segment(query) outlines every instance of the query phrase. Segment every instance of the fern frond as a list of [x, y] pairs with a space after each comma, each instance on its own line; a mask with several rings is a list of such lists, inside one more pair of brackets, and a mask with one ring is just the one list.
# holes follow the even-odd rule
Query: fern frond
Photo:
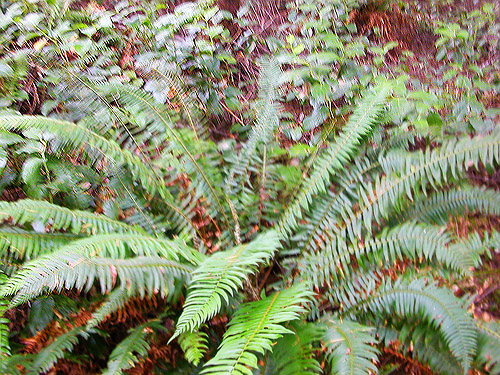
[[323, 341], [327, 351], [327, 356], [331, 369], [331, 374], [346, 375], [366, 375], [377, 372], [376, 364], [378, 356], [379, 350], [374, 346], [377, 342], [375, 338], [373, 329], [348, 320], [339, 321], [337, 320], [329, 319], [325, 321], [327, 329], [323, 337]]
[[433, 223], [444, 224], [448, 222], [450, 215], [455, 216], [463, 215], [467, 210], [472, 212], [477, 211], [484, 215], [489, 215], [500, 216], [500, 194], [496, 191], [479, 187], [465, 186], [463, 187], [442, 192], [436, 192], [429, 196], [424, 196], [413, 202], [407, 202], [394, 216], [390, 221], [402, 221], [406, 218], [411, 217], [425, 223]]
[[488, 322], [482, 322], [476, 321], [477, 327], [480, 333], [478, 340], [478, 348], [475, 360], [475, 363], [479, 364], [478, 368], [484, 367], [487, 372], [492, 375], [500, 375], [500, 323], [494, 321]]
[[88, 320], [86, 327], [87, 330], [96, 326], [106, 319], [109, 316], [113, 313], [123, 308], [126, 304], [134, 296], [129, 293], [129, 291], [127, 288], [116, 288], [109, 293], [107, 299], [99, 306], [97, 310], [92, 313], [92, 318]]
[[278, 340], [273, 348], [272, 356], [274, 371], [273, 373], [279, 375], [313, 375], [322, 373], [321, 367], [315, 357], [316, 350], [319, 350], [319, 345], [324, 329], [317, 324], [294, 321], [286, 326], [294, 333], [285, 335]]
[[204, 354], [208, 348], [207, 343], [207, 334], [203, 332], [185, 332], [178, 337], [179, 344], [185, 355], [186, 360], [196, 366], [198, 365]]
[[24, 375], [25, 372], [22, 373], [20, 369], [24, 369], [34, 355], [28, 354], [29, 355], [15, 354], [7, 358], [3, 358], [0, 362], [0, 374], [17, 375]]
[[262, 354], [268, 350], [272, 350], [273, 342], [285, 334], [294, 333], [280, 324], [282, 323], [298, 319], [300, 314], [305, 312], [303, 305], [307, 303], [312, 294], [307, 288], [307, 284], [300, 284], [291, 288], [276, 293], [262, 300], [243, 304], [238, 310], [229, 324], [229, 328], [225, 334], [222, 342], [216, 355], [206, 364], [202, 374], [219, 375], [252, 375], [252, 368], [257, 368], [257, 354]]
[[351, 293], [358, 288], [353, 285], [349, 296], [344, 296], [342, 301], [345, 305], [347, 312], [354, 310], [370, 311], [379, 313], [384, 312], [394, 312], [401, 316], [415, 316], [419, 315], [426, 318], [435, 328], [439, 329], [454, 356], [460, 361], [465, 375], [470, 367], [472, 360], [472, 356], [476, 348], [476, 334], [473, 320], [464, 307], [464, 302], [458, 299], [447, 289], [437, 287], [433, 285], [427, 285], [424, 280], [418, 279], [408, 282], [399, 279], [395, 282], [385, 281], [377, 288], [373, 281], [358, 284], [365, 286], [356, 293]]
[[367, 158], [356, 158], [353, 162], [354, 165], [349, 166], [348, 168], [339, 179], [340, 190], [335, 193], [329, 191], [324, 194], [324, 199], [318, 199], [318, 203], [316, 203], [308, 216], [308, 222], [300, 227], [308, 235], [299, 245], [301, 254], [314, 249], [317, 243], [323, 242], [322, 236], [332, 222], [336, 222], [336, 217], [341, 213], [344, 207], [352, 205], [354, 200], [359, 198], [355, 190], [359, 183], [364, 184], [365, 175], [380, 168], [378, 164]]
[[106, 90], [118, 97], [121, 103], [139, 105], [143, 108], [148, 111], [163, 124], [165, 132], [166, 130], [175, 144], [186, 157], [186, 168], [185, 172], [196, 179], [195, 184], [199, 196], [205, 195], [212, 203], [211, 210], [215, 210], [223, 216], [225, 223], [229, 228], [229, 222], [219, 198], [220, 192], [210, 179], [208, 172], [197, 159], [188, 145], [181, 132], [177, 131], [165, 112], [158, 109], [158, 105], [150, 95], [131, 86], [121, 85], [106, 85]]
[[173, 278], [188, 278], [193, 268], [166, 259], [153, 256], [145, 257], [141, 256], [129, 259], [112, 259], [59, 250], [59, 251], [43, 257], [28, 263], [5, 283], [0, 291], [0, 295], [10, 295], [15, 294], [11, 301], [11, 306], [16, 306], [38, 296], [46, 290], [59, 292], [64, 289], [74, 288], [87, 291], [91, 288], [95, 280], [99, 278], [101, 294], [112, 290], [118, 279], [121, 288], [127, 288], [131, 294], [138, 294], [142, 297], [147, 294], [158, 292], [163, 296], [167, 295], [172, 288]]
[[[402, 169], [389, 175], [379, 178], [359, 191], [360, 198], [359, 203], [360, 208], [354, 211], [348, 205], [339, 216], [343, 218], [342, 222], [332, 224], [325, 234], [326, 239], [339, 238], [346, 238], [355, 243], [357, 239], [363, 237], [363, 227], [371, 234], [373, 222], [381, 223], [383, 219], [388, 217], [395, 205], [406, 195], [410, 200], [415, 192], [425, 188], [427, 183], [437, 186], [442, 185], [451, 175], [455, 177], [463, 173], [467, 168], [480, 162], [489, 166], [500, 159], [500, 133], [457, 141], [449, 141], [440, 148], [424, 153], [408, 154], [402, 165]], [[321, 250], [328, 244], [327, 240], [317, 245]]]
[[257, 154], [257, 148], [260, 143], [268, 144], [279, 125], [278, 109], [276, 104], [277, 96], [277, 89], [280, 84], [280, 78], [282, 74], [280, 67], [275, 59], [270, 58], [265, 60], [261, 64], [261, 71], [258, 85], [259, 89], [258, 93], [259, 97], [257, 107], [257, 117], [255, 123], [250, 132], [249, 138], [243, 146], [241, 151], [232, 167], [226, 184], [227, 194], [231, 197], [235, 195], [237, 190], [241, 189], [244, 184], [248, 183], [248, 169], [258, 161]]
[[202, 256], [193, 249], [179, 241], [162, 239], [143, 234], [129, 233], [113, 233], [111, 234], [102, 234], [84, 238], [71, 242], [58, 250], [62, 252], [71, 252], [83, 254], [90, 257], [96, 255], [118, 259], [119, 258], [125, 258], [133, 255], [146, 256], [159, 256], [168, 259], [178, 260], [181, 257], [196, 265], [198, 264]]
[[374, 88], [373, 91], [365, 95], [334, 142], [328, 147], [320, 158], [314, 163], [311, 175], [304, 181], [301, 189], [282, 217], [278, 225], [279, 230], [284, 234], [289, 234], [296, 228], [298, 220], [302, 218], [302, 212], [308, 210], [315, 194], [322, 193], [327, 190], [331, 176], [348, 162], [356, 152], [356, 146], [359, 145], [361, 138], [368, 133], [375, 124], [377, 117], [382, 111], [385, 101], [391, 90], [391, 85], [387, 82]]
[[159, 177], [154, 170], [145, 165], [143, 160], [129, 151], [121, 148], [119, 144], [102, 136], [88, 129], [81, 124], [39, 116], [24, 116], [9, 115], [5, 116], [0, 116], [0, 129], [8, 131], [21, 130], [21, 131], [32, 130], [43, 132], [49, 132], [55, 134], [61, 142], [76, 147], [85, 147], [89, 146], [100, 154], [100, 156], [111, 160], [119, 164], [126, 164], [130, 169], [132, 173], [141, 183], [145, 190], [151, 194], [158, 192], [165, 202], [173, 211], [177, 216], [176, 224], [183, 220], [187, 221], [191, 226], [192, 224], [181, 208], [177, 207], [170, 192], [166, 188], [164, 183]]
[[102, 374], [105, 375], [122, 375], [124, 371], [131, 368], [143, 358], [147, 357], [150, 346], [146, 339], [150, 330], [149, 325], [152, 324], [148, 322], [130, 330], [129, 335], [114, 348], [110, 355], [107, 368]]
[[0, 230], [0, 259], [10, 259], [25, 260], [33, 259], [39, 256], [56, 250], [71, 241], [80, 238], [79, 236], [65, 233], [46, 233], [28, 232], [20, 230], [11, 229], [4, 228], [6, 229]]
[[114, 220], [106, 216], [78, 210], [73, 210], [54, 204], [44, 201], [26, 199], [13, 202], [0, 202], [0, 220], [4, 221], [8, 219], [11, 224], [22, 225], [29, 223], [39, 222], [44, 226], [50, 225], [50, 229], [54, 231], [63, 229], [75, 234], [121, 233], [130, 232], [143, 233], [143, 231], [137, 228], [122, 222]]
[[79, 335], [86, 334], [81, 327], [77, 327], [59, 336], [49, 345], [36, 354], [32, 362], [27, 368], [29, 375], [39, 375], [48, 372], [58, 360], [64, 357], [65, 352], [70, 352], [78, 341]]
[[280, 245], [280, 238], [278, 233], [274, 231], [268, 231], [249, 243], [238, 246], [230, 250], [216, 253], [204, 261], [194, 272], [183, 311], [178, 320], [175, 333], [170, 340], [185, 332], [193, 332], [203, 323], [214, 316], [220, 309], [224, 301], [228, 303], [231, 296], [241, 287], [248, 276], [255, 272], [258, 266], [268, 261]]
[[417, 318], [400, 322], [397, 327], [387, 326], [384, 327], [384, 322], [376, 321], [378, 327], [377, 332], [381, 337], [381, 341], [385, 341], [386, 346], [396, 343], [398, 351], [404, 355], [416, 360], [423, 365], [427, 364], [434, 372], [441, 374], [453, 375], [461, 373], [462, 369], [460, 364], [452, 354], [441, 336], [439, 331], [434, 330], [426, 321], [422, 322]]

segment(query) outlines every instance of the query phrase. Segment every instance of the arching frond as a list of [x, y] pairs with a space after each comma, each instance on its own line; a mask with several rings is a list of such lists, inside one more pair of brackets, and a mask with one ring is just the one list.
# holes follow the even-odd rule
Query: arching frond
[[7, 259], [28, 260], [33, 259], [43, 254], [52, 252], [63, 246], [73, 240], [80, 238], [81, 237], [73, 234], [59, 233], [46, 233], [28, 232], [20, 230], [8, 229], [6, 228], [0, 231], [0, 259]]
[[[324, 234], [325, 240], [317, 245], [320, 250], [327, 246], [330, 240], [335, 238], [348, 239], [355, 243], [357, 239], [363, 237], [363, 227], [370, 235], [372, 231], [373, 220], [378, 223], [387, 218], [397, 204], [406, 195], [410, 199], [428, 184], [436, 187], [442, 185], [446, 180], [464, 173], [466, 169], [480, 161], [489, 166], [500, 159], [500, 133], [495, 133], [488, 136], [463, 139], [458, 141], [450, 140], [441, 147], [425, 153], [409, 153], [401, 164], [401, 169], [383, 177], [377, 179], [372, 183], [360, 189], [359, 209], [353, 210], [349, 205], [339, 214], [337, 223], [332, 223]], [[389, 170], [393, 167], [385, 167]]]
[[478, 187], [464, 186], [463, 187], [449, 190], [450, 191], [439, 191], [429, 196], [423, 196], [413, 202], [408, 202], [390, 219], [393, 221], [402, 221], [409, 217], [413, 218], [422, 222], [429, 223], [445, 224], [449, 220], [449, 216], [463, 215], [467, 211], [477, 211], [485, 215], [500, 216], [500, 196], [497, 191], [487, 189]]
[[243, 284], [247, 276], [255, 272], [258, 266], [268, 261], [280, 245], [278, 232], [268, 231], [249, 243], [238, 246], [230, 250], [216, 253], [204, 261], [194, 272], [183, 311], [177, 323], [176, 330], [171, 340], [185, 332], [192, 332], [203, 323], [214, 316], [220, 309], [223, 303], [228, 303], [230, 298]]
[[44, 374], [50, 370], [58, 360], [64, 357], [65, 353], [71, 351], [78, 341], [80, 335], [85, 335], [85, 333], [81, 327], [77, 327], [59, 336], [49, 345], [43, 349], [37, 354], [34, 357], [32, 362], [27, 367], [28, 371], [27, 374], [34, 375]]
[[196, 190], [196, 196], [199, 197], [205, 196], [212, 204], [208, 209], [213, 212], [212, 217], [217, 212], [223, 216], [226, 225], [229, 227], [229, 223], [219, 196], [221, 195], [220, 189], [211, 180], [210, 169], [203, 166], [202, 162], [208, 160], [204, 158], [198, 159], [189, 145], [190, 140], [177, 130], [167, 114], [159, 109], [158, 105], [150, 95], [132, 86], [120, 85], [108, 85], [104, 86], [108, 92], [117, 96], [117, 99], [128, 105], [135, 105], [139, 106], [149, 113], [155, 118], [159, 120], [164, 127], [165, 132], [170, 135], [171, 141], [182, 154], [186, 162], [184, 166], [184, 172], [189, 174], [195, 180], [193, 184]]
[[0, 291], [0, 295], [15, 295], [11, 301], [11, 306], [16, 306], [38, 296], [46, 290], [59, 292], [64, 289], [74, 288], [87, 291], [91, 288], [95, 280], [99, 280], [101, 293], [105, 293], [113, 289], [118, 279], [121, 288], [127, 288], [131, 294], [138, 294], [142, 297], [158, 292], [163, 296], [173, 289], [172, 284], [174, 278], [187, 278], [192, 271], [190, 266], [183, 265], [167, 259], [153, 256], [146, 257], [142, 256], [128, 259], [113, 259], [58, 250], [59, 251], [43, 257], [28, 263], [5, 283]]
[[344, 301], [347, 311], [359, 310], [375, 312], [394, 312], [401, 316], [414, 316], [419, 315], [426, 318], [434, 327], [440, 331], [453, 354], [461, 363], [465, 375], [470, 367], [473, 354], [476, 348], [476, 334], [473, 320], [464, 307], [464, 302], [458, 299], [447, 289], [437, 287], [433, 285], [426, 285], [425, 280], [417, 279], [410, 282], [406, 282], [400, 279], [395, 282], [385, 281], [377, 288], [373, 281], [358, 284], [365, 286], [357, 293], [353, 291], [357, 288], [352, 284], [350, 296], [344, 296]]
[[460, 363], [452, 354], [441, 336], [439, 331], [434, 330], [426, 321], [422, 322], [417, 318], [404, 321], [396, 327], [386, 326], [379, 321], [374, 321], [378, 328], [377, 332], [388, 347], [391, 343], [394, 344], [398, 352], [405, 356], [409, 356], [412, 360], [417, 361], [423, 367], [427, 365], [435, 372], [441, 374], [452, 375], [461, 373], [462, 369]]
[[192, 224], [181, 208], [177, 206], [171, 194], [166, 187], [164, 183], [155, 172], [155, 170], [147, 166], [143, 160], [129, 151], [121, 148], [118, 143], [92, 131], [80, 124], [56, 119], [39, 116], [22, 116], [8, 115], [6, 116], [0, 116], [0, 129], [8, 131], [19, 130], [23, 131], [32, 130], [42, 132], [49, 132], [56, 135], [61, 142], [75, 147], [90, 147], [102, 157], [109, 159], [119, 164], [126, 164], [130, 169], [133, 174], [141, 183], [145, 190], [152, 194], [158, 192], [165, 202], [173, 211], [172, 215], [177, 215], [176, 224], [181, 220], [185, 220], [190, 224]]
[[84, 211], [70, 209], [44, 201], [26, 199], [13, 202], [0, 202], [0, 221], [9, 220], [10, 224], [25, 225], [28, 223], [40, 223], [43, 227], [50, 226], [50, 231], [55, 231], [63, 229], [72, 233], [77, 234], [120, 233], [131, 232], [142, 233], [144, 232], [140, 229], [102, 215]]
[[288, 235], [297, 225], [297, 221], [302, 218], [302, 212], [308, 210], [312, 201], [312, 197], [316, 194], [324, 192], [327, 190], [331, 176], [348, 162], [356, 152], [356, 146], [359, 145], [361, 138], [368, 133], [375, 124], [377, 117], [383, 109], [384, 103], [392, 88], [389, 83], [384, 83], [374, 88], [371, 92], [366, 94], [356, 108], [339, 135], [314, 164], [311, 175], [303, 182], [301, 189], [281, 219], [278, 227], [281, 232]]
[[480, 334], [478, 340], [478, 348], [475, 360], [475, 363], [485, 368], [485, 369], [489, 374], [496, 375], [500, 374], [500, 323], [493, 321], [489, 322], [476, 322]]
[[327, 350], [327, 356], [330, 366], [331, 374], [340, 375], [366, 375], [377, 372], [377, 368], [375, 364], [377, 362], [379, 350], [374, 346], [377, 342], [374, 336], [374, 332], [373, 328], [367, 327], [351, 321], [345, 320], [341, 321], [330, 319], [325, 320], [327, 329], [323, 337], [323, 342]]
[[206, 364], [202, 374], [219, 375], [252, 375], [252, 368], [257, 368], [257, 355], [272, 349], [272, 343], [285, 334], [294, 333], [280, 324], [297, 319], [306, 310], [303, 306], [311, 296], [306, 284], [300, 284], [291, 288], [280, 291], [262, 300], [244, 304], [238, 310], [229, 324], [229, 328], [225, 334], [221, 345], [216, 355]]
[[143, 358], [147, 356], [150, 345], [147, 340], [148, 332], [152, 329], [148, 327], [152, 324], [148, 322], [131, 329], [128, 336], [117, 345], [113, 350], [110, 355], [107, 368], [103, 373], [103, 375], [122, 375], [124, 371], [131, 368]]

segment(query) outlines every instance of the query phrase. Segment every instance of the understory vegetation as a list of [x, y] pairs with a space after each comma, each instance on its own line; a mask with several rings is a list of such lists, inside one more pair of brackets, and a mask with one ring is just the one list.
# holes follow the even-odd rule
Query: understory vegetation
[[138, 1], [1, 0], [0, 11], [0, 374], [266, 374], [289, 375], [328, 374], [500, 374], [500, 126], [500, 6], [494, 2], [432, 0], [382, 1], [346, 0], [240, 1]]

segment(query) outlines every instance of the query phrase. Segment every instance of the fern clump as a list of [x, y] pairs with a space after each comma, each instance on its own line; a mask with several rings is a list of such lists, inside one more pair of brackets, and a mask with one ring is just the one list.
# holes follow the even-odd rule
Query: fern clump
[[[358, 57], [386, 53], [392, 46], [376, 49], [367, 38], [352, 32], [357, 2], [297, 1], [291, 2], [286, 40], [268, 38], [266, 44], [249, 36], [256, 5], [234, 35], [228, 28], [237, 13], [220, 10], [214, 1], [183, 2], [170, 13], [156, 3], [118, 3], [113, 16], [92, 3], [89, 12], [73, 10], [67, 2], [1, 4], [0, 33], [10, 48], [27, 47], [23, 58], [36, 82], [24, 81], [23, 65], [0, 49], [0, 83], [13, 88], [22, 80], [31, 92], [26, 99], [14, 94], [5, 108], [0, 96], [0, 245], [0, 372], [7, 374], [43, 374], [77, 370], [103, 374], [148, 373], [227, 375], [275, 374], [284, 375], [344, 374], [357, 375], [395, 372], [402, 362], [438, 374], [500, 374], [500, 334], [498, 322], [480, 320], [471, 283], [500, 248], [500, 235], [490, 219], [500, 215], [498, 189], [478, 185], [470, 178], [474, 173], [495, 171], [500, 165], [500, 131], [486, 120], [487, 113], [463, 115], [463, 108], [481, 107], [476, 103], [456, 104], [445, 121], [437, 111], [446, 109], [433, 92], [417, 91], [405, 76], [384, 77], [381, 71], [361, 68]], [[451, 223], [458, 218], [473, 224], [465, 231], [456, 230]], [[247, 59], [255, 54], [273, 50], [272, 56], [259, 56], [258, 65]], [[298, 24], [305, 29], [302, 39], [292, 33]], [[309, 113], [299, 115], [292, 110], [298, 104]], [[245, 65], [243, 76], [234, 69]]]

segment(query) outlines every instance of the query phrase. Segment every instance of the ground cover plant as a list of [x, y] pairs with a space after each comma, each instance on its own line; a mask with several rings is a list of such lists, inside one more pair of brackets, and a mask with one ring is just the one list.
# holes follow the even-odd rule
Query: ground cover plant
[[321, 0], [220, 2], [1, 1], [0, 100], [0, 374], [500, 374], [499, 210], [500, 115], [499, 4], [418, 1], [384, 2]]

